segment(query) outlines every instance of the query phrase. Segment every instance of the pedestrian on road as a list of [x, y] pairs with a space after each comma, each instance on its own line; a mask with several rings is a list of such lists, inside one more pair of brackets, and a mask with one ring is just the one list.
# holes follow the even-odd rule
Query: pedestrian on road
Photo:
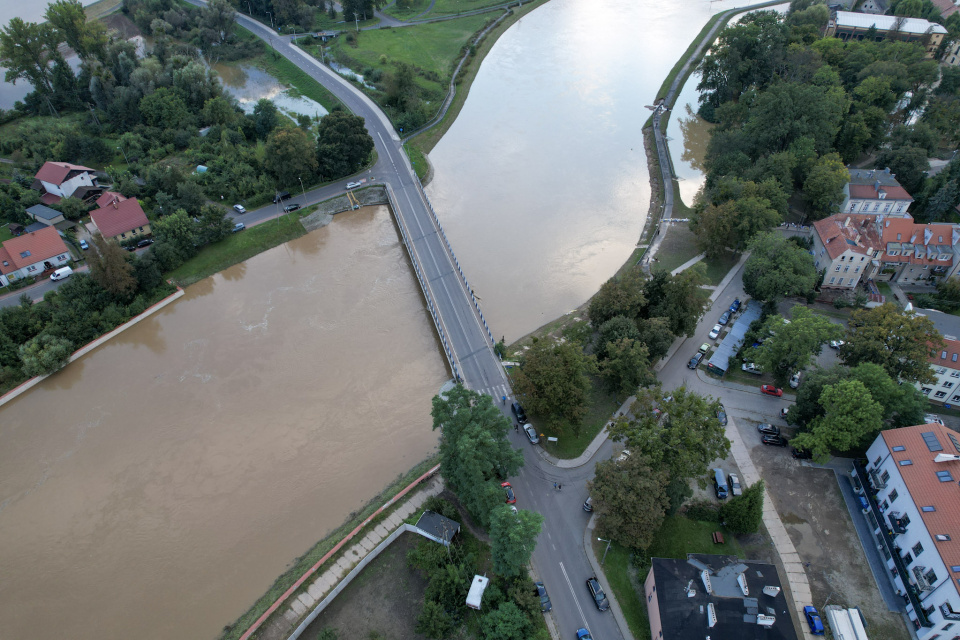
[[516, 423], [515, 426], [515, 431], [518, 432], [519, 432], [519, 423]]
[[558, 483], [557, 488], [558, 491], [562, 490], [562, 486], [563, 485], [559, 484]]
[[502, 397], [502, 403], [504, 406], [506, 401], [506, 397], [504, 394]]
[[556, 490], [558, 486], [556, 482], [554, 482], [553, 485]]

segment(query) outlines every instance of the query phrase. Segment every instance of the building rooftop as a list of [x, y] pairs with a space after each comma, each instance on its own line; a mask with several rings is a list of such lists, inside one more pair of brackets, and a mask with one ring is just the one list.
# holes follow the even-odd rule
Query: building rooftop
[[876, 228], [877, 216], [868, 214], [837, 214], [815, 222], [813, 225], [821, 243], [824, 247], [832, 260], [849, 251], [872, 258], [873, 252], [881, 247], [881, 239]]
[[[900, 18], [896, 16], [877, 15], [842, 11], [838, 11], [836, 15], [836, 23], [838, 27], [858, 28], [866, 30], [873, 27], [880, 31], [891, 31]], [[928, 32], [946, 34], [947, 30], [941, 25], [917, 18], [904, 18], [897, 30], [902, 33], [919, 34], [924, 34]]]
[[118, 201], [123, 201], [127, 199], [121, 193], [110, 191], [106, 191], [95, 201], [98, 208], [103, 208], [111, 204], [115, 199]]
[[941, 17], [945, 19], [951, 15], [960, 11], [960, 0], [931, 0], [934, 5], [941, 12]]
[[115, 200], [105, 207], [93, 210], [90, 214], [91, 218], [104, 238], [111, 238], [149, 224], [149, 222], [136, 197], [120, 201]]
[[941, 349], [933, 352], [927, 361], [934, 366], [946, 367], [952, 369], [960, 369], [960, 340], [944, 337], [945, 346]]
[[731, 556], [690, 554], [686, 560], [653, 558], [652, 565], [662, 628], [663, 640], [702, 640], [706, 638], [748, 640], [796, 640], [797, 636], [775, 565], [759, 562], [743, 561]]
[[44, 205], [34, 205], [26, 210], [29, 214], [36, 219], [52, 220], [63, 215], [62, 213]]
[[738, 352], [745, 336], [751, 324], [761, 316], [762, 307], [760, 303], [754, 300], [748, 300], [743, 311], [711, 357], [707, 365], [707, 371], [722, 375], [728, 370], [730, 358]]
[[[926, 529], [934, 540], [936, 548], [947, 567], [960, 566], [960, 457], [960, 435], [938, 424], [927, 424], [882, 431], [881, 436], [892, 458], [896, 461], [898, 470], [914, 504], [918, 507]], [[948, 458], [940, 462], [935, 461], [939, 457]]]
[[[8, 253], [10, 262], [18, 269], [68, 252], [67, 248], [60, 236], [59, 232], [55, 227], [45, 226], [43, 228], [8, 240], [3, 243], [3, 247]], [[9, 265], [1, 265], [5, 268]]]
[[419, 529], [427, 534], [438, 542], [449, 543], [460, 529], [459, 523], [435, 512], [431, 511], [425, 511], [418, 520], [415, 526]]
[[75, 175], [84, 172], [94, 173], [96, 171], [88, 167], [62, 162], [56, 162], [48, 161], [40, 168], [35, 177], [36, 179], [53, 184], [59, 185]]

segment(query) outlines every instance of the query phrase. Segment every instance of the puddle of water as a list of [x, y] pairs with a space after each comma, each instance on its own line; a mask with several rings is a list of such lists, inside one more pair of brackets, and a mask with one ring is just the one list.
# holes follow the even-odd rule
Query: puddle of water
[[236, 98], [245, 113], [252, 113], [257, 101], [265, 98], [271, 100], [279, 110], [292, 117], [297, 113], [317, 118], [322, 117], [329, 112], [320, 104], [304, 96], [296, 96], [269, 74], [258, 68], [250, 65], [217, 63], [212, 67], [219, 75], [227, 92]]

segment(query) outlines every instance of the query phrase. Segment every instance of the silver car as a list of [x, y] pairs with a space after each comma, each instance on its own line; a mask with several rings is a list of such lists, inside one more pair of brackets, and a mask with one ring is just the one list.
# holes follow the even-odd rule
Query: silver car
[[527, 423], [523, 425], [523, 430], [531, 444], [539, 444], [539, 439], [538, 434], [532, 424]]
[[742, 491], [738, 476], [737, 474], [730, 474], [728, 479], [731, 492], [733, 496], [740, 496], [742, 493]]

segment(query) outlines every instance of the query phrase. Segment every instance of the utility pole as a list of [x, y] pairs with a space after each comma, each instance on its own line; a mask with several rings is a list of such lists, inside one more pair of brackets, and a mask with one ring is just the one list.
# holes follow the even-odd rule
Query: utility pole
[[121, 146], [115, 147], [122, 152], [129, 169], [129, 161], [125, 153], [125, 149], [124, 151]]
[[271, 21], [271, 25], [274, 30], [276, 30], [274, 24], [273, 17], [271, 12], [267, 11], [266, 13], [270, 16]]
[[359, 33], [358, 19], [358, 15], [355, 11], [354, 14], [355, 16], [356, 32]]
[[301, 185], [303, 196], [303, 205], [304, 207], [308, 204], [307, 203], [305, 195], [305, 191], [304, 186], [300, 177], [298, 177], [298, 182], [299, 180]]
[[604, 564], [606, 555], [610, 548], [611, 544], [611, 540], [607, 540], [599, 538], [597, 538], [599, 542], [600, 541], [605, 541], [608, 543], [605, 551], [602, 558], [601, 565], [602, 567]]

